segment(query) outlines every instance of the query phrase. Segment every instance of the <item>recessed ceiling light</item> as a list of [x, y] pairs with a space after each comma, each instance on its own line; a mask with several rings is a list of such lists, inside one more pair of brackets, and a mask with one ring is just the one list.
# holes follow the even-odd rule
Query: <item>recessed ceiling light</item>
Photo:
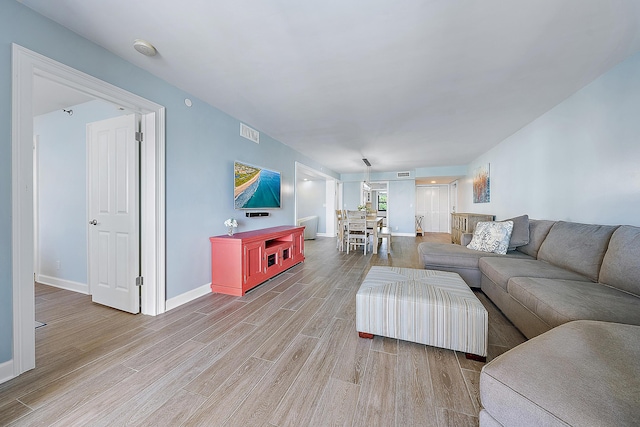
[[145, 40], [139, 39], [135, 39], [134, 42], [133, 46], [135, 50], [144, 55], [147, 56], [151, 57], [156, 55], [157, 51], [155, 47], [152, 44]]
[[438, 181], [432, 180], [431, 183], [434, 184]]

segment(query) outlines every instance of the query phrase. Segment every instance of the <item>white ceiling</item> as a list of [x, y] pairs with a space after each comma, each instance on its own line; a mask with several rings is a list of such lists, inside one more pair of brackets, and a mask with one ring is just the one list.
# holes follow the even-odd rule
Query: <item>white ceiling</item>
[[[293, 0], [258, 0], [250, 1], [192, 0], [185, 2], [162, 0], [18, 0], [24, 4], [129, 61], [299, 151], [339, 173], [363, 172], [362, 157], [370, 159], [373, 172], [407, 170], [419, 167], [465, 165], [554, 106], [625, 58], [640, 50], [640, 0], [407, 0], [396, 2], [385, 0], [327, 0], [320, 2]], [[149, 59], [132, 49], [133, 39], [144, 38], [156, 46], [160, 54]]]
[[34, 88], [33, 92], [34, 96], [33, 109], [34, 107], [33, 115], [37, 116], [58, 110], [67, 109], [72, 106], [84, 103], [92, 100], [93, 98], [81, 92], [75, 90], [71, 88], [41, 77], [37, 76], [34, 79]]

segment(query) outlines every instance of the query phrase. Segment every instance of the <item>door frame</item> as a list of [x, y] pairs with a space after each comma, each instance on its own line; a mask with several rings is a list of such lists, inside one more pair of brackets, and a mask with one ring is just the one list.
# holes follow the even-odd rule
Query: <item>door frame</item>
[[32, 101], [34, 76], [39, 76], [59, 83], [99, 99], [112, 103], [141, 114], [144, 139], [141, 155], [140, 194], [140, 212], [145, 221], [140, 225], [141, 241], [141, 270], [146, 282], [142, 289], [141, 301], [143, 314], [156, 315], [165, 312], [165, 252], [165, 107], [20, 46], [12, 43], [12, 255], [13, 315], [13, 356], [12, 361], [14, 377], [35, 367], [35, 352], [34, 255], [33, 142], [33, 108]]

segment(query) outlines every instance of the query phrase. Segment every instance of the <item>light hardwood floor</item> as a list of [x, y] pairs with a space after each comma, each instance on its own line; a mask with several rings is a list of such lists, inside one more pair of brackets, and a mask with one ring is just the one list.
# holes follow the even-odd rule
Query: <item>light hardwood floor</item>
[[[428, 234], [423, 237], [394, 237], [390, 252], [384, 242], [377, 255], [336, 251], [334, 239], [324, 238], [306, 242], [306, 261], [240, 298], [212, 293], [157, 317], [131, 315], [91, 303], [88, 296], [36, 284], [36, 319], [48, 324], [36, 330], [37, 368], [0, 386], [0, 425], [110, 426], [127, 425], [158, 426], [334, 426], [477, 426], [479, 406], [478, 386], [481, 363], [468, 360], [457, 352], [386, 338], [360, 339], [355, 329], [355, 294], [371, 264], [421, 268], [416, 249], [420, 241], [448, 241], [449, 234]], [[489, 311], [489, 360], [526, 340], [480, 291], [476, 293]]]

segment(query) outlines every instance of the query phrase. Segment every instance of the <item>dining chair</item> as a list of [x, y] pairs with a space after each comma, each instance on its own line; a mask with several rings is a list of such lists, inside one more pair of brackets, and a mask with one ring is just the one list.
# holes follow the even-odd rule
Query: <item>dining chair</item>
[[340, 251], [344, 251], [344, 245], [346, 222], [346, 216], [345, 211], [337, 209], [335, 210], [336, 216], [336, 248], [340, 250]]
[[358, 211], [347, 211], [346, 243], [348, 255], [351, 247], [352, 246], [363, 246], [364, 250], [364, 255], [366, 255], [369, 234], [367, 229], [366, 218], [366, 212]]

